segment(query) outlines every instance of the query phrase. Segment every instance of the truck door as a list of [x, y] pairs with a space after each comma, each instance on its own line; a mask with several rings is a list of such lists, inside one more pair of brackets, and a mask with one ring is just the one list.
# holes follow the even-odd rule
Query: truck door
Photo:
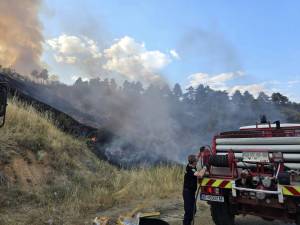
[[5, 118], [7, 103], [7, 99], [8, 91], [7, 84], [5, 83], [0, 83], [0, 127], [2, 127], [3, 126], [5, 122]]

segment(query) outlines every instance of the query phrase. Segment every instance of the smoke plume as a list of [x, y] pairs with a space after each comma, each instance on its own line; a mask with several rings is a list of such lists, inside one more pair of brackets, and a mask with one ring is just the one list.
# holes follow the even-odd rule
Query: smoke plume
[[242, 70], [242, 67], [239, 55], [233, 44], [228, 40], [226, 38], [221, 32], [216, 29], [210, 30], [198, 28], [197, 29], [193, 29], [188, 32], [184, 34], [177, 47], [179, 52], [183, 57], [188, 56], [195, 59], [199, 67], [209, 65], [213, 70], [230, 71], [235, 71]]
[[1, 0], [0, 5], [0, 64], [5, 67], [11, 67], [24, 74], [29, 74], [34, 69], [40, 69], [40, 57], [42, 53], [42, 46], [43, 38], [41, 29], [41, 25], [38, 18], [38, 13], [41, 0]]

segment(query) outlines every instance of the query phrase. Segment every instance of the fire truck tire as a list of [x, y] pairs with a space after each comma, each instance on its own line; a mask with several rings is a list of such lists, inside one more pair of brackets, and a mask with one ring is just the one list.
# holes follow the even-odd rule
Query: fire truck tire
[[229, 207], [227, 203], [211, 203], [211, 215], [213, 220], [216, 225], [234, 225], [234, 214], [231, 212]]
[[211, 165], [217, 167], [227, 167], [229, 166], [228, 159], [228, 155], [212, 155], [211, 157], [210, 155], [209, 161], [209, 165]]

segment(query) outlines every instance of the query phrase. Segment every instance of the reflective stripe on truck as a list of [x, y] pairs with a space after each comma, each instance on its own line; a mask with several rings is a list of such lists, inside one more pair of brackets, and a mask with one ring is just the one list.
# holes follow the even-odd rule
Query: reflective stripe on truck
[[282, 186], [282, 189], [283, 195], [292, 196], [300, 196], [300, 186]]
[[[232, 189], [232, 184], [231, 180], [218, 179], [204, 178], [203, 178], [201, 182], [201, 186], [213, 187], [217, 187], [227, 189]], [[300, 196], [300, 186], [290, 186], [284, 185], [286, 186], [281, 186], [282, 188], [282, 193], [283, 195], [292, 196]], [[249, 190], [250, 192], [250, 189]]]
[[203, 178], [201, 182], [201, 186], [217, 187], [221, 188], [230, 189], [232, 188], [232, 185], [230, 180], [219, 179]]

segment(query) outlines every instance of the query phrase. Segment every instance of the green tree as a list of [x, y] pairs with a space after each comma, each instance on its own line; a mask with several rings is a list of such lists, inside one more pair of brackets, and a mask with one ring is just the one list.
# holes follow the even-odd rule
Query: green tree
[[288, 97], [287, 97], [283, 95], [278, 92], [277, 93], [273, 93], [271, 97], [273, 103], [280, 105], [283, 105], [288, 103], [289, 101]]
[[257, 100], [258, 102], [263, 104], [270, 103], [270, 97], [266, 94], [264, 92], [260, 92], [257, 98]]
[[183, 95], [181, 87], [177, 82], [174, 86], [173, 91], [174, 96], [176, 96], [178, 98], [182, 97], [182, 93]]

